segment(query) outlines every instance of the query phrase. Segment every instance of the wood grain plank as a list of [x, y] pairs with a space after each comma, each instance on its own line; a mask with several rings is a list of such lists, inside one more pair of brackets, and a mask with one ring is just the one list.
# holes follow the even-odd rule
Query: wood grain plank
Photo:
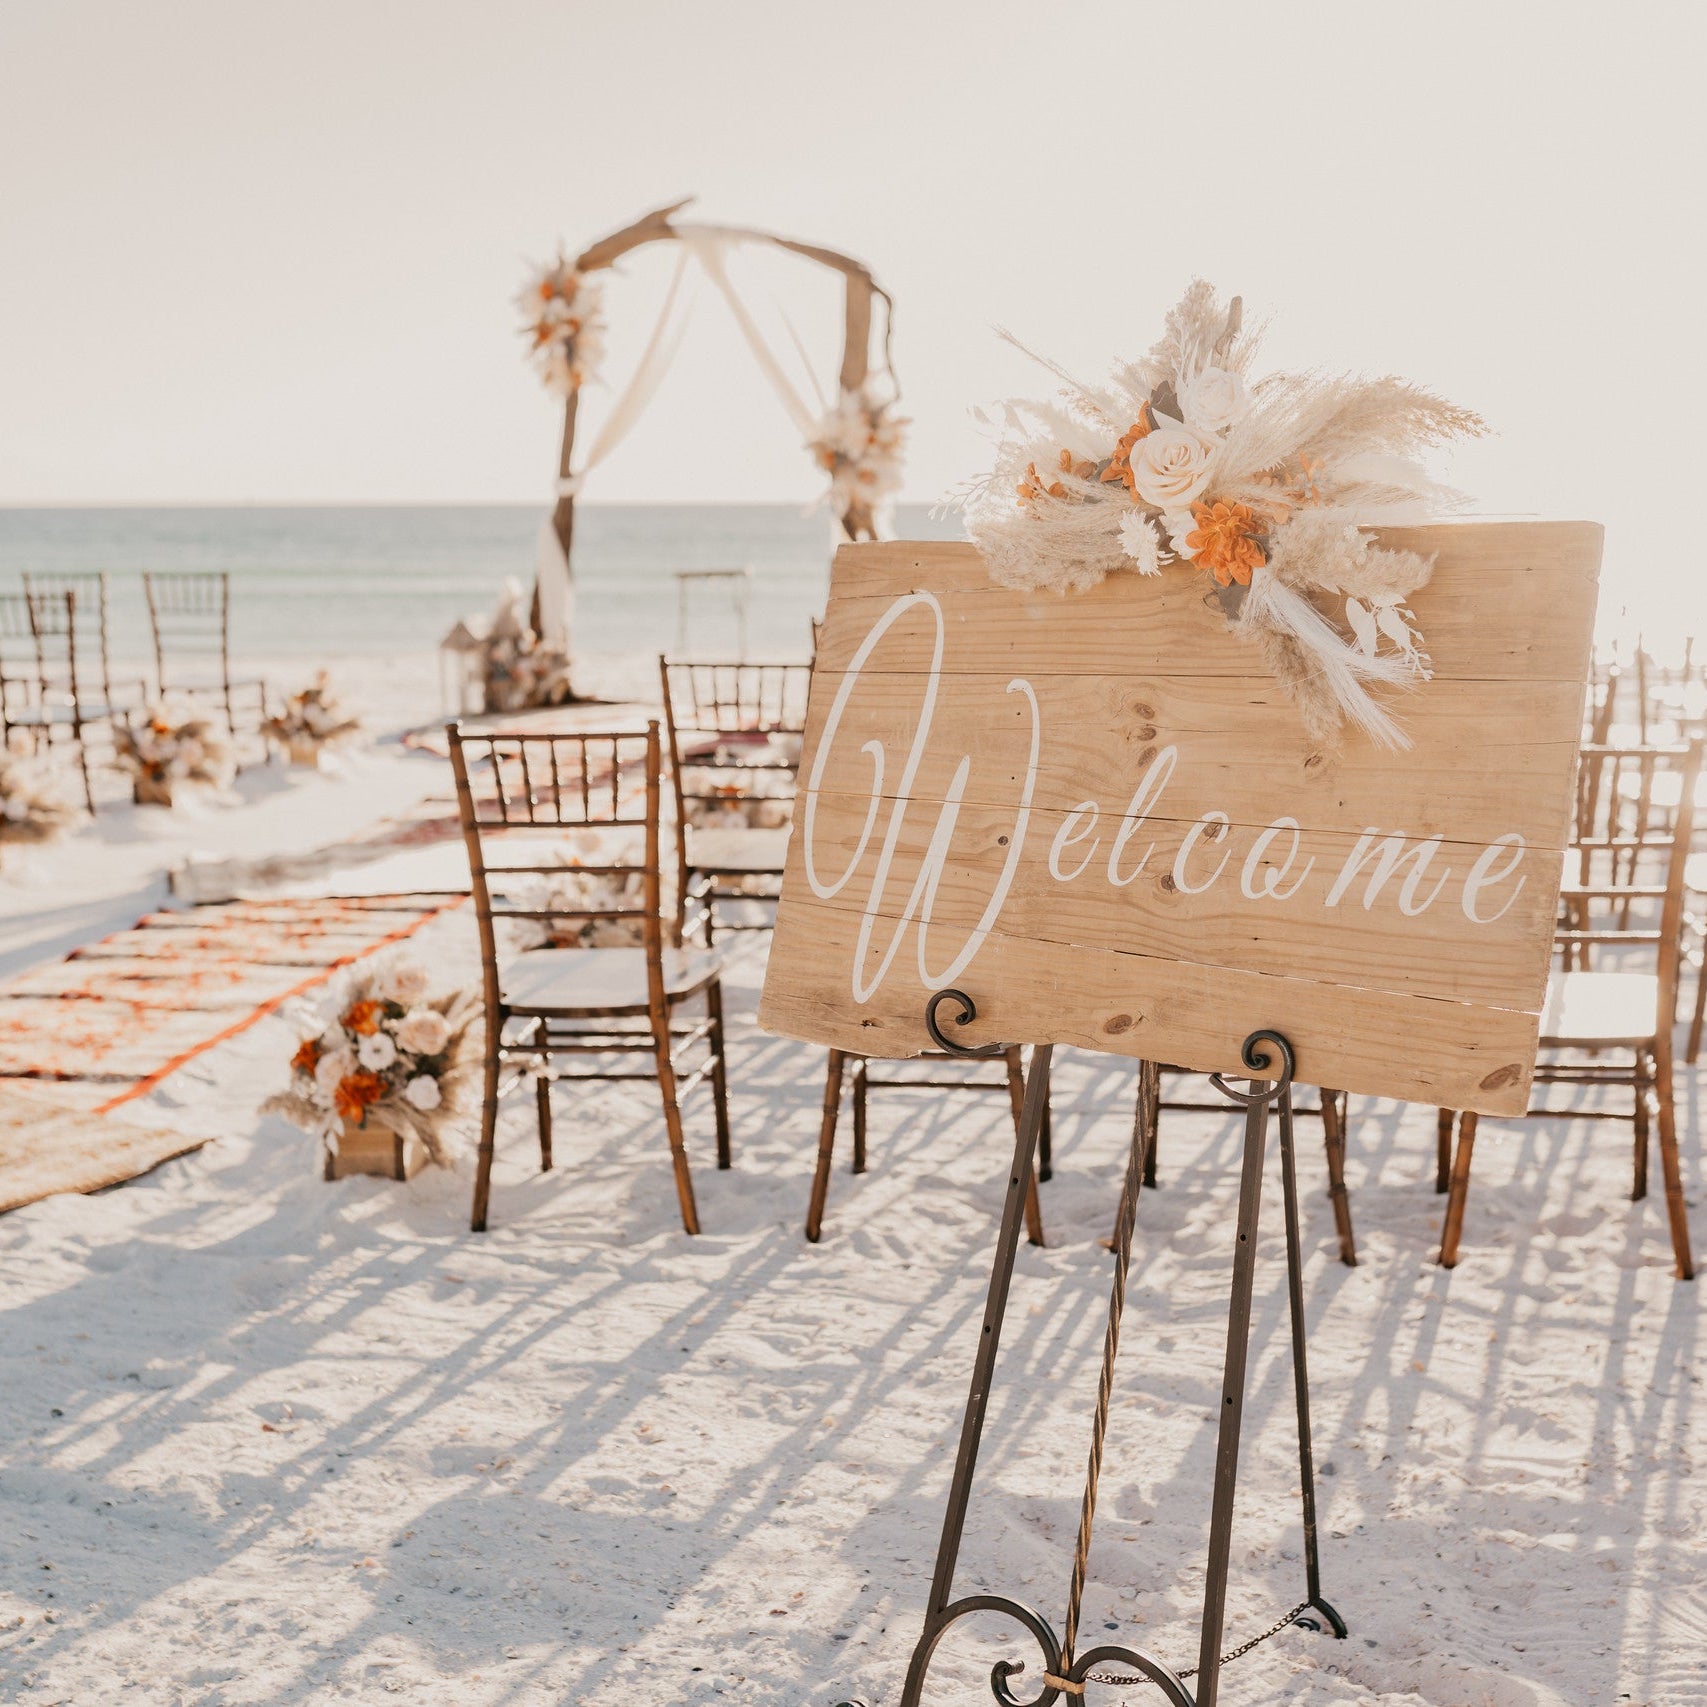
[[[1254, 1029], [1278, 1028], [1294, 1043], [1300, 1082], [1496, 1114], [1520, 1114], [1527, 1104], [1539, 1023], [1537, 1014], [1418, 997], [1364, 992], [1087, 946], [1052, 946], [1046, 954], [1026, 939], [993, 932], [961, 984], [975, 999], [979, 1015], [964, 1041], [1018, 1040], [1061, 1043], [1206, 1071], [1239, 1072], [1238, 1044]], [[851, 1000], [846, 970], [852, 960], [858, 919], [792, 892], [781, 903], [771, 967], [758, 1017], [766, 1031], [892, 1059], [915, 1055], [930, 1044], [921, 1018], [928, 994], [912, 961], [899, 957], [877, 1001], [862, 1007]], [[1350, 1001], [1356, 1002], [1356, 1023], [1346, 1023]]]

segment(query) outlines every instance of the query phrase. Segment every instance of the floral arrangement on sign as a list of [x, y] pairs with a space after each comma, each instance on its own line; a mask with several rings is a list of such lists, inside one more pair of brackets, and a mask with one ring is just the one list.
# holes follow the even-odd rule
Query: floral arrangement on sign
[[876, 537], [877, 525], [894, 493], [902, 486], [907, 419], [893, 413], [894, 400], [879, 400], [869, 384], [857, 392], [842, 391], [836, 404], [824, 413], [807, 448], [830, 477], [829, 502], [850, 538]]
[[360, 720], [348, 712], [331, 688], [328, 673], [322, 670], [307, 687], [287, 698], [282, 711], [267, 720], [264, 728], [267, 735], [296, 754], [300, 752], [318, 753], [321, 749], [349, 739], [360, 730]]
[[80, 819], [83, 810], [71, 793], [68, 773], [62, 769], [50, 769], [35, 757], [0, 749], [0, 841], [43, 842], [55, 839]]
[[516, 299], [524, 320], [522, 330], [529, 343], [529, 353], [541, 380], [552, 394], [567, 398], [596, 376], [605, 349], [601, 286], [575, 270], [560, 251], [555, 262], [539, 269]]
[[571, 697], [571, 667], [567, 651], [541, 639], [522, 615], [522, 592], [517, 581], [507, 580], [493, 621], [484, 641], [481, 659], [485, 709], [489, 712], [509, 712], [564, 703]]
[[1433, 558], [1375, 546], [1363, 528], [1418, 521], [1463, 499], [1433, 482], [1414, 459], [1424, 447], [1486, 431], [1481, 418], [1401, 379], [1278, 373], [1250, 379], [1258, 338], [1242, 324], [1241, 300], [1222, 307], [1209, 284], [1196, 280], [1166, 319], [1164, 335], [1147, 356], [1116, 368], [1106, 387], [1084, 385], [1046, 361], [1066, 387], [1055, 404], [1016, 400], [1003, 406], [994, 472], [965, 493], [969, 532], [1000, 585], [1077, 590], [1124, 569], [1151, 576], [1169, 569], [1203, 576], [1236, 636], [1253, 641], [1314, 739], [1332, 743], [1348, 720], [1384, 746], [1408, 746], [1404, 732], [1368, 689], [1429, 679], [1430, 664], [1406, 601], [1431, 575]]
[[464, 1109], [465, 1088], [479, 1064], [469, 1046], [470, 1028], [482, 1012], [479, 1000], [466, 992], [431, 997], [427, 971], [407, 957], [395, 956], [349, 973], [329, 1008], [321, 1013], [292, 1056], [290, 1086], [263, 1104], [334, 1148], [345, 1124], [364, 1128], [372, 1118], [387, 1129], [418, 1138], [435, 1164], [446, 1164], [445, 1131]]
[[186, 783], [224, 789], [235, 773], [235, 753], [228, 733], [220, 720], [200, 707], [162, 702], [150, 707], [140, 721], [114, 724], [115, 755], [119, 765], [133, 774], [138, 800], [170, 804], [175, 784]]

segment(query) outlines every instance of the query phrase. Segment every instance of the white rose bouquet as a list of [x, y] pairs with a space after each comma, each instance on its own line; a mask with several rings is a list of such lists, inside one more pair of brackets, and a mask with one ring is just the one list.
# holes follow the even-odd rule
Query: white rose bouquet
[[469, 1035], [481, 1011], [479, 1000], [465, 992], [430, 998], [428, 975], [417, 963], [396, 955], [349, 973], [327, 1008], [314, 1019], [292, 1057], [290, 1086], [262, 1105], [334, 1146], [345, 1122], [362, 1128], [374, 1116], [387, 1128], [419, 1138], [434, 1164], [446, 1164], [445, 1131], [464, 1110], [467, 1087], [480, 1066]]
[[215, 715], [192, 704], [161, 702], [149, 708], [141, 717], [114, 724], [115, 756], [120, 767], [130, 771], [137, 785], [137, 798], [170, 803], [174, 784], [189, 783], [218, 789], [228, 786], [235, 772], [235, 754], [226, 728]]
[[348, 711], [331, 686], [328, 672], [320, 671], [308, 686], [287, 698], [281, 711], [266, 721], [265, 732], [272, 740], [294, 752], [300, 749], [315, 752], [348, 740], [360, 731], [360, 720]]
[[1401, 379], [1278, 374], [1250, 381], [1257, 337], [1243, 328], [1240, 298], [1223, 308], [1209, 285], [1197, 280], [1167, 318], [1164, 336], [1144, 358], [1118, 366], [1105, 386], [1084, 385], [1045, 361], [1065, 386], [1055, 402], [1010, 401], [994, 419], [1001, 436], [993, 472], [964, 493], [970, 534], [1000, 585], [1078, 590], [1125, 569], [1151, 576], [1171, 567], [1201, 574], [1236, 635], [1258, 643], [1266, 666], [1297, 706], [1311, 737], [1332, 744], [1348, 719], [1385, 746], [1409, 745], [1399, 725], [1370, 694], [1369, 686], [1427, 679], [1431, 670], [1405, 601], [1430, 576], [1432, 559], [1375, 547], [1362, 528], [1417, 522], [1462, 500], [1431, 481], [1413, 457], [1424, 447], [1486, 430], [1477, 416]]
[[856, 392], [844, 391], [821, 419], [808, 449], [830, 477], [829, 502], [850, 538], [876, 538], [879, 524], [885, 522], [889, 502], [902, 485], [907, 419], [895, 414], [893, 400], [880, 399], [869, 385]]
[[555, 262], [538, 269], [515, 300], [523, 318], [522, 331], [528, 342], [530, 358], [547, 390], [566, 399], [596, 376], [605, 350], [601, 287], [577, 272], [561, 253]]

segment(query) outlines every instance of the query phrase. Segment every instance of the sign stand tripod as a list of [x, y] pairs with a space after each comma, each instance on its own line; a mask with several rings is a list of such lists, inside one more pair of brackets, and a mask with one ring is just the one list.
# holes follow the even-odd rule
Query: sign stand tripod
[[[1118, 1645], [1101, 1645], [1078, 1654], [1076, 1646], [1139, 1192], [1153, 1137], [1156, 1064], [1146, 1061], [1113, 1242], [1114, 1272], [1082, 1510], [1061, 1637], [1033, 1608], [999, 1595], [950, 1599], [1021, 1227], [1024, 1198], [1048, 1089], [1052, 1045], [1034, 1047], [983, 1321], [924, 1626], [907, 1673], [900, 1707], [918, 1707], [933, 1652], [953, 1624], [976, 1612], [997, 1612], [1015, 1620], [1035, 1639], [1044, 1660], [1041, 1692], [1023, 1701], [1008, 1686], [1027, 1669], [1023, 1661], [998, 1661], [991, 1671], [991, 1692], [1001, 1707], [1049, 1707], [1063, 1697], [1077, 1702], [1091, 1682], [1114, 1685], [1156, 1684], [1172, 1707], [1216, 1707], [1221, 1667], [1292, 1623], [1345, 1638], [1346, 1624], [1321, 1594], [1309, 1404], [1291, 1091], [1295, 1057], [1288, 1041], [1277, 1031], [1259, 1029], [1244, 1040], [1240, 1059], [1253, 1076], [1244, 1091], [1211, 1074], [1216, 1089], [1246, 1110], [1244, 1143], [1199, 1656], [1196, 1666], [1175, 1671], [1151, 1654]], [[1306, 1598], [1266, 1631], [1227, 1654], [1221, 1654], [1269, 1108], [1278, 1112], [1295, 1394], [1299, 1436]], [[954, 1042], [941, 1030], [936, 1012], [945, 1000], [957, 1004], [956, 1025], [965, 1026], [976, 1016], [974, 1002], [960, 990], [942, 989], [927, 1003], [926, 1025], [934, 1042], [957, 1056], [978, 1057], [1001, 1052], [1001, 1044], [975, 1048]], [[1255, 1077], [1279, 1066], [1277, 1079]], [[1195, 1696], [1184, 1680], [1197, 1678]]]

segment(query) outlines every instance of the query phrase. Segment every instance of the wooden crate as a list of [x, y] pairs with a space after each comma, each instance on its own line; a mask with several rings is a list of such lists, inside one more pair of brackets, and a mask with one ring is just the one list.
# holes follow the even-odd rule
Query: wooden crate
[[401, 1181], [413, 1177], [425, 1164], [428, 1158], [425, 1147], [418, 1138], [398, 1133], [371, 1118], [364, 1127], [346, 1122], [335, 1151], [328, 1147], [324, 1178], [331, 1180], [358, 1175], [372, 1175]]

